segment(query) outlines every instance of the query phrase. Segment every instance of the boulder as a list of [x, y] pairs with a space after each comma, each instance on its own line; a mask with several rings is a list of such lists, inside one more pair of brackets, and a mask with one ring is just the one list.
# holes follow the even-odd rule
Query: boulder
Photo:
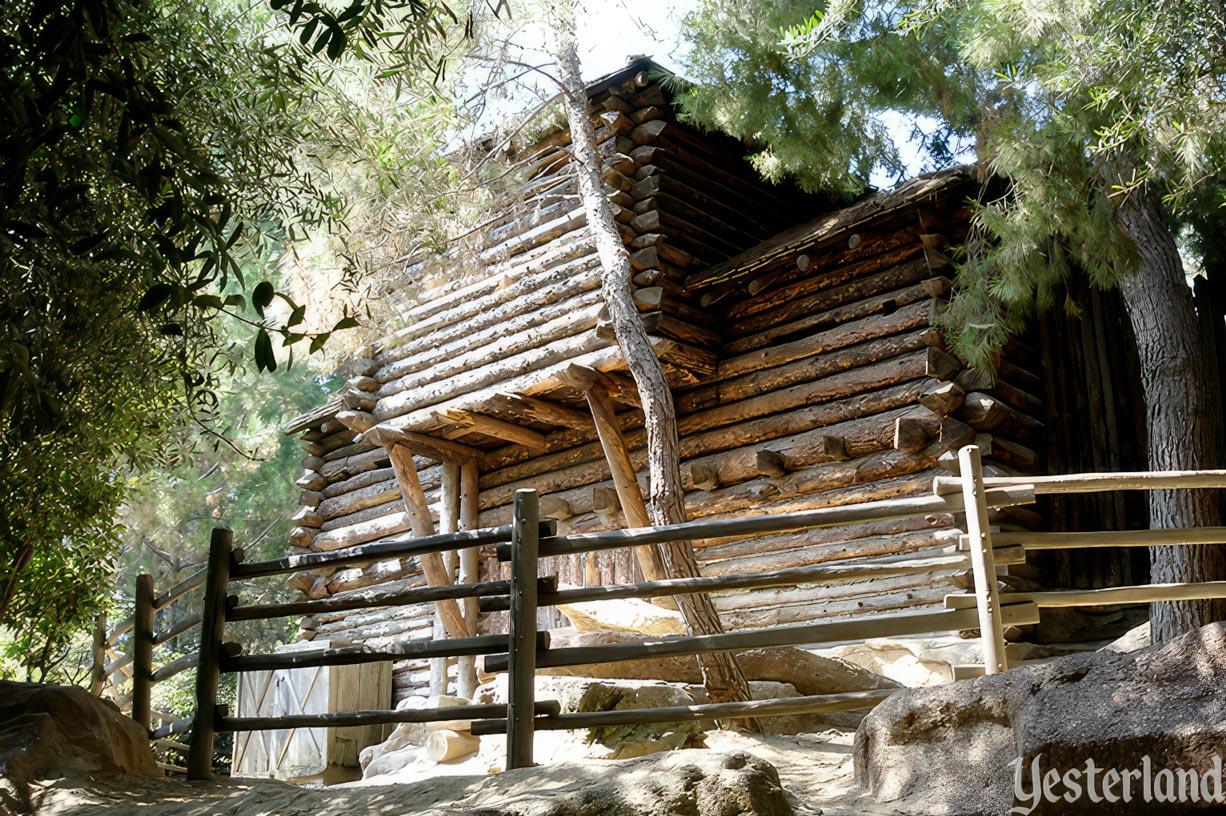
[[743, 650], [736, 653], [736, 658], [747, 679], [790, 683], [802, 696], [900, 687], [897, 682], [865, 670], [842, 660], [818, 656], [801, 649], [790, 647]]
[[1151, 637], [1150, 622], [1146, 621], [1130, 630], [1126, 633], [1102, 648], [1103, 651], [1109, 651], [1119, 653], [1128, 653], [1152, 646]]
[[822, 655], [840, 659], [881, 676], [889, 678], [907, 687], [924, 687], [944, 684], [953, 681], [953, 666], [982, 662], [979, 640], [967, 641], [952, 635], [923, 638], [873, 638], [862, 642], [820, 649]]
[[[578, 758], [589, 759], [627, 759], [679, 748], [701, 746], [705, 729], [699, 720], [626, 726], [605, 726], [566, 732], [538, 732], [537, 762], [546, 763]], [[538, 700], [558, 700], [563, 712], [590, 712], [694, 705], [695, 699], [684, 688], [657, 681], [622, 680], [614, 682], [591, 678], [543, 676], [536, 677], [536, 695]], [[506, 678], [500, 679], [478, 689], [477, 698], [484, 702], [506, 703]], [[482, 746], [489, 767], [500, 767], [500, 745]], [[551, 734], [552, 739], [543, 739], [546, 733]]]
[[[1226, 739], [1226, 696], [1222, 692], [1222, 678], [1226, 676], [1226, 624], [1213, 624], [1176, 640], [1131, 653], [1105, 651], [1076, 654], [1046, 663], [1019, 667], [1002, 674], [937, 687], [900, 691], [871, 711], [856, 734], [854, 760], [856, 778], [869, 797], [902, 813], [945, 814], [1007, 813], [1016, 804], [1015, 814], [1152, 812], [1141, 805], [1140, 773], [1130, 785], [1131, 806], [1105, 799], [1103, 774], [1098, 774], [1097, 803], [1089, 795], [1090, 768], [1143, 772], [1151, 781], [1152, 802], [1166, 792], [1162, 771], [1197, 770], [1205, 790], [1214, 795], [1212, 773]], [[1033, 773], [1042, 779], [1056, 773], [1054, 785], [1034, 799]], [[1121, 799], [1125, 795], [1118, 774], [1112, 793]], [[1073, 797], [1051, 802], [1047, 795]]]
[[[967, 639], [954, 635], [921, 637], [872, 638], [863, 642], [820, 649], [818, 655], [841, 659], [874, 674], [888, 678], [906, 687], [920, 687], [940, 685], [954, 681], [954, 667], [982, 664], [982, 646], [978, 637]], [[1061, 656], [1088, 649], [1076, 646], [1065, 647], [1012, 642], [1007, 644], [1007, 656], [1011, 666], [1027, 660]]]
[[[854, 731], [869, 709], [763, 717], [758, 720], [762, 735], [791, 735], [823, 732], [833, 728], [845, 731]], [[766, 680], [749, 680], [748, 683], [752, 700], [768, 700], [792, 698], [803, 696], [792, 684]], [[687, 690], [698, 704], [710, 702], [705, 687], [688, 685]], [[715, 729], [715, 722], [704, 721], [708, 728]]]
[[[768, 762], [743, 752], [724, 754], [705, 751], [680, 751], [617, 763], [596, 765], [573, 763], [505, 772], [484, 782], [473, 796], [457, 802], [446, 812], [490, 816], [738, 816], [793, 816], [793, 811], [781, 786], [777, 772]], [[525, 792], [517, 796], [507, 794], [517, 789]]]
[[160, 776], [151, 751], [147, 734], [136, 722], [120, 713], [112, 703], [100, 699], [77, 687], [0, 681], [0, 807], [0, 813], [7, 807], [21, 813], [26, 790], [32, 781], [120, 775]]
[[[469, 721], [444, 721], [433, 723], [399, 723], [384, 742], [364, 748], [358, 756], [364, 779], [396, 772], [414, 764], [430, 761], [425, 750], [432, 733], [444, 729], [465, 732], [471, 728]], [[396, 706], [396, 710], [419, 709], [432, 709], [468, 705], [471, 701], [464, 698], [439, 695], [427, 698], [419, 697], [410, 697], [400, 701]]]
[[668, 609], [637, 599], [619, 599], [617, 600], [583, 602], [568, 604], [559, 604], [557, 608], [565, 615], [575, 629], [580, 632], [603, 631], [618, 631], [657, 636], [687, 633], [685, 623], [680, 613], [674, 609]]

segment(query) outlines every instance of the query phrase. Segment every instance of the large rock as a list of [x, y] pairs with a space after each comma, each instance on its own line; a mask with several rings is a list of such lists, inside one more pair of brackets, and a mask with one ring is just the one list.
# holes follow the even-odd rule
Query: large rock
[[[627, 759], [680, 748], [701, 746], [705, 728], [699, 720], [621, 726], [604, 726], [570, 731], [537, 732], [536, 761], [545, 764], [573, 759]], [[536, 696], [538, 700], [558, 700], [563, 712], [593, 712], [694, 705], [696, 699], [682, 687], [657, 681], [609, 681], [592, 678], [541, 676], [536, 677]], [[483, 702], [506, 703], [505, 676], [496, 681], [479, 688], [476, 697]], [[482, 743], [483, 763], [490, 768], [501, 768], [503, 741], [493, 744]]]
[[[900, 691], [867, 716], [856, 736], [854, 755], [856, 778], [872, 798], [903, 813], [944, 814], [1006, 813], [1014, 804], [1015, 769], [1021, 778], [1020, 812], [1081, 814], [1151, 812], [1138, 807], [1140, 782], [1132, 783], [1130, 809], [1103, 799], [1095, 803], [1084, 789], [1079, 797], [1064, 780], [1087, 786], [1087, 759], [1098, 769], [1133, 770], [1151, 767], [1152, 795], [1157, 800], [1162, 769], [1211, 771], [1226, 742], [1226, 624], [1213, 624], [1169, 643], [1130, 653], [1096, 652], [1069, 656], [1049, 663], [1024, 666], [999, 675], [939, 687]], [[1037, 761], [1041, 776], [1054, 768], [1062, 778], [1051, 793], [1074, 797], [1068, 802], [1032, 801], [1032, 769]], [[1103, 796], [1100, 773], [1095, 794]], [[1112, 792], [1122, 797], [1119, 785]]]
[[[760, 680], [792, 684], [801, 695], [811, 695], [899, 687], [898, 683], [836, 658], [822, 657], [792, 646], [736, 651], [735, 656], [747, 680]], [[552, 675], [617, 679], [653, 680], [700, 685], [702, 677], [697, 658], [691, 656], [665, 657], [547, 669]], [[564, 629], [551, 631], [551, 649], [642, 641], [642, 636], [620, 632], [576, 632]]]
[[[817, 650], [819, 655], [840, 659], [874, 674], [888, 678], [906, 687], [922, 687], [940, 685], [953, 681], [955, 667], [983, 664], [981, 640], [977, 637], [968, 639], [953, 635], [921, 637], [874, 638], [861, 642]], [[1007, 656], [1011, 665], [1026, 660], [1063, 656], [1088, 649], [1074, 646], [1064, 647], [1024, 643], [1008, 643]]]
[[[501, 774], [489, 781], [471, 801], [460, 802], [453, 812], [484, 816], [794, 816], [780, 783], [778, 774], [770, 764], [747, 753], [722, 754], [703, 751], [683, 751], [594, 768], [580, 765], [560, 765]], [[531, 781], [533, 794], [508, 800], [503, 789], [522, 785], [522, 781]]]
[[[833, 728], [845, 731], [854, 731], [867, 713], [868, 709], [822, 712], [764, 717], [758, 719], [760, 733], [767, 735], [786, 735], [809, 734], [826, 731]], [[804, 696], [792, 684], [766, 680], [749, 680], [748, 684], [752, 700], [776, 700]], [[705, 687], [696, 685], [685, 687], [695, 702], [701, 704], [710, 702]], [[704, 721], [710, 729], [716, 728], [715, 721]]]
[[[399, 723], [384, 742], [364, 748], [358, 756], [364, 779], [395, 773], [413, 765], [434, 763], [426, 754], [425, 748], [433, 732], [446, 729], [466, 731], [471, 727], [468, 721], [444, 721], [428, 723]], [[469, 705], [471, 701], [464, 698], [440, 695], [427, 698], [410, 697], [398, 702], [396, 710], [418, 710]]]
[[616, 631], [658, 636], [687, 633], [684, 620], [678, 611], [663, 608], [639, 599], [620, 599], [618, 600], [582, 602], [570, 604], [559, 604], [557, 608], [565, 615], [575, 629], [582, 632], [601, 631]]
[[1130, 630], [1126, 633], [1110, 643], [1102, 647], [1102, 650], [1119, 653], [1129, 653], [1152, 646], [1150, 623], [1146, 621]]
[[153, 758], [146, 732], [133, 720], [121, 714], [113, 704], [95, 697], [78, 687], [0, 681], [0, 796], [0, 814], [7, 808], [21, 813], [29, 783], [40, 780], [122, 775], [160, 776]]

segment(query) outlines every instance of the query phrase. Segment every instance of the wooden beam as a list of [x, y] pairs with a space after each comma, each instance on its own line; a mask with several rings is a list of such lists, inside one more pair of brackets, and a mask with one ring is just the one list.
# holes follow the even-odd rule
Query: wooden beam
[[[659, 637], [647, 640], [590, 646], [549, 648], [538, 653], [537, 669], [701, 654], [715, 652], [803, 645], [944, 632], [976, 628], [978, 622], [975, 611], [968, 609], [950, 609], [933, 612], [890, 612], [812, 624], [778, 626], [709, 635]], [[1005, 607], [1002, 617], [1005, 625], [1026, 625], [1034, 622], [1033, 611], [1027, 604]], [[483, 660], [486, 672], [506, 671], [508, 658], [503, 654], [492, 654]]]
[[592, 429], [592, 420], [589, 415], [579, 410], [553, 402], [531, 397], [508, 393], [498, 393], [495, 398], [496, 410], [502, 410], [522, 420], [539, 422], [554, 426], [560, 426], [580, 430]]
[[233, 534], [229, 528], [214, 528], [211, 538], [200, 635], [199, 662], [196, 678], [196, 709], [187, 762], [187, 779], [192, 780], [211, 780], [217, 709], [217, 699], [221, 654], [221, 644], [224, 637], [225, 613], [225, 600], [229, 579]]
[[416, 454], [440, 461], [462, 462], [481, 459], [483, 451], [466, 445], [413, 432], [378, 426], [362, 434], [362, 441], [382, 446], [390, 451], [397, 446], [405, 448]]
[[[1086, 473], [1046, 476], [1008, 477], [988, 477], [983, 480], [987, 488], [1006, 488], [1030, 485], [1036, 495], [1099, 492], [1118, 490], [1154, 490], [1192, 488], [1226, 488], [1226, 470], [1199, 470], [1195, 471], [1181, 471], [1098, 473]], [[958, 478], [939, 477], [934, 480], [934, 493], [942, 496], [962, 490]]]
[[[458, 532], [460, 506], [460, 465], [445, 461], [440, 482], [439, 517], [439, 532], [446, 534]], [[430, 694], [450, 694], [449, 681], [449, 667], [455, 658], [444, 657], [430, 659]], [[454, 550], [443, 556], [449, 582], [454, 585], [458, 574], [458, 555]], [[440, 619], [437, 615], [434, 624], [434, 637], [445, 638], [447, 633]], [[462, 620], [465, 638], [476, 634], [467, 630], [467, 621]]]
[[356, 432], [363, 432], [374, 426], [377, 422], [373, 416], [367, 412], [355, 410], [340, 411], [336, 415], [336, 419], [350, 429]]
[[[390, 457], [399, 485], [403, 501], [415, 536], [424, 537], [434, 534], [434, 526], [430, 516], [428, 504], [413, 459], [411, 449], [398, 443], [390, 448]], [[436, 610], [450, 638], [468, 637], [463, 615], [457, 602], [453, 599], [435, 601]], [[434, 587], [452, 586], [451, 581], [440, 553], [427, 553], [417, 556], [429, 586]]]
[[[478, 528], [479, 500], [479, 469], [476, 461], [469, 461], [460, 466], [460, 488], [458, 526], [459, 530], [474, 530]], [[475, 659], [470, 656], [463, 656], [458, 659], [457, 693], [462, 697], [472, 699], [476, 692], [477, 680]], [[465, 585], [477, 584], [479, 580], [479, 551], [475, 546], [460, 551], [459, 571], [457, 583]], [[462, 609], [466, 630], [470, 636], [476, 636], [479, 622], [479, 610], [477, 598], [470, 597], [462, 600]]]
[[[386, 724], [443, 722], [505, 716], [507, 706], [500, 704], [473, 704], [473, 705], [441, 707], [434, 709], [373, 710], [357, 712], [334, 712], [319, 714], [291, 715], [276, 717], [227, 717], [218, 721], [218, 730], [225, 731], [281, 730], [288, 728], [328, 727], [358, 727]], [[548, 716], [560, 713], [560, 704], [556, 701], [540, 701], [535, 704], [535, 714]]]
[[509, 660], [507, 688], [507, 766], [510, 770], [533, 765], [536, 657], [536, 638], [538, 633], [537, 592], [539, 537], [538, 493], [533, 490], [519, 490], [515, 495], [512, 546], [511, 604], [507, 650]]
[[[822, 564], [780, 569], [762, 573], [744, 573], [583, 588], [572, 588], [540, 592], [537, 605], [543, 606], [621, 599], [638, 599], [741, 589], [757, 589], [810, 584], [835, 583], [867, 579], [922, 574], [940, 570], [956, 570], [969, 566], [969, 555], [959, 552], [954, 554], [931, 557], [911, 557], [887, 562], [860, 564]], [[489, 594], [478, 600], [483, 611], [501, 611], [509, 608], [509, 594]], [[1007, 554], [1014, 557], [1016, 548], [1011, 548]], [[1003, 551], [998, 547], [994, 552], [998, 557]]]
[[544, 434], [497, 418], [471, 412], [455, 410], [445, 410], [434, 415], [442, 421], [454, 424], [460, 427], [443, 435], [449, 439], [472, 433], [478, 433], [536, 449], [544, 449], [546, 445]]
[[[897, 687], [863, 691], [741, 702], [717, 703], [644, 709], [623, 709], [612, 711], [564, 713], [535, 719], [535, 730], [563, 730], [604, 727], [617, 727], [650, 723], [720, 719], [755, 718], [837, 711], [870, 709], [897, 692]], [[506, 719], [474, 720], [472, 730], [474, 737], [504, 733], [507, 727]]]
[[1056, 550], [1069, 548], [1138, 547], [1215, 544], [1226, 544], [1226, 527], [1209, 527], [1205, 528], [1179, 528], [1115, 531], [1041, 532], [1010, 532], [994, 533], [993, 538], [997, 548], [1004, 546], [1022, 546], [1027, 550]]
[[980, 627], [980, 638], [985, 674], [991, 675], [1005, 671], [1008, 667], [996, 573], [979, 449], [972, 445], [959, 450], [959, 461], [965, 509], [966, 526], [974, 581], [974, 594]]
[[576, 364], [572, 364], [559, 373], [558, 378], [562, 383], [585, 393], [597, 383], [602, 383], [609, 398], [632, 407], [640, 408], [641, 404], [637, 388], [633, 381], [625, 377]]
[[[265, 654], [240, 655], [226, 659], [224, 663], [226, 671], [239, 672], [356, 664], [472, 654], [504, 655], [507, 648], [507, 637], [504, 633], [443, 641], [409, 640], [398, 642], [381, 649], [373, 649], [363, 645]], [[548, 650], [549, 632], [536, 632], [537, 649]]]
[[154, 631], [154, 587], [152, 575], [142, 574], [137, 577], [135, 593], [135, 629], [130, 648], [133, 659], [133, 683], [131, 717], [146, 731], [150, 730], [151, 720], [150, 711], [153, 680], [152, 654]]
[[[611, 471], [615, 489], [628, 526], [639, 528], [650, 526], [650, 518], [638, 484], [636, 474], [610, 398], [604, 382], [598, 378], [593, 380], [584, 393], [590, 407], [600, 441]], [[644, 575], [648, 580], [660, 580], [667, 577], [657, 551], [652, 546], [640, 546], [635, 548], [635, 554]]]
[[[1114, 587], [1083, 590], [1050, 590], [1000, 593], [1001, 604], [1032, 603], [1041, 609], [1048, 608], [1108, 606], [1226, 598], [1226, 581], [1208, 581], [1199, 583], [1170, 583]], [[945, 596], [946, 608], [957, 609], [973, 608], [976, 596], [963, 594]]]

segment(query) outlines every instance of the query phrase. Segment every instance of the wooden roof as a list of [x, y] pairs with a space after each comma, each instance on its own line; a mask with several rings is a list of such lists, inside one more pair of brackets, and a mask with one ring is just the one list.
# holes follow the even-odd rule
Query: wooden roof
[[791, 228], [748, 250], [686, 278], [685, 284], [691, 291], [708, 293], [703, 305], [709, 305], [733, 284], [756, 274], [765, 267], [785, 256], [811, 248], [854, 230], [866, 223], [878, 220], [891, 212], [915, 205], [965, 184], [972, 179], [972, 167], [961, 166], [916, 177], [890, 190], [873, 194], [846, 208], [823, 214], [808, 222]]

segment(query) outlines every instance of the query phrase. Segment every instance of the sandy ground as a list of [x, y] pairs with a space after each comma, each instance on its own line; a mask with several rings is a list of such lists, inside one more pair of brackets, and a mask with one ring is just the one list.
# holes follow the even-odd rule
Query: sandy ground
[[[167, 779], [132, 779], [53, 782], [33, 792], [38, 816], [289, 816], [346, 816], [454, 812], [454, 808], [476, 808], [569, 788], [608, 774], [617, 762], [589, 760], [535, 769], [527, 776], [516, 773], [487, 775], [472, 758], [466, 762], [412, 766], [392, 775], [320, 789], [301, 788], [264, 780], [225, 780], [210, 784]], [[868, 812], [854, 803], [851, 760], [852, 733], [830, 731], [818, 734], [760, 737], [727, 732], [708, 732], [706, 750], [721, 752], [749, 751], [775, 766], [799, 816], [849, 816]]]

